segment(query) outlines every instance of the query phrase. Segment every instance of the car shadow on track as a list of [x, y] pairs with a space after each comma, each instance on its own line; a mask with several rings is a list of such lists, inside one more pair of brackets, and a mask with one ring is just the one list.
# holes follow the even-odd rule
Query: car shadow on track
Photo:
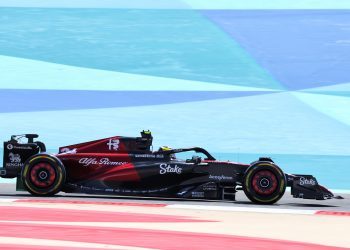
[[325, 207], [323, 208], [332, 207], [339, 207], [341, 206], [333, 205], [317, 204], [308, 204], [292, 203], [288, 203], [284, 205], [296, 207], [307, 208], [317, 208], [322, 207], [320, 208]]
[[4, 193], [0, 193], [0, 196], [5, 197], [17, 198], [21, 199], [25, 198], [32, 199], [43, 199], [62, 200], [69, 199], [86, 200], [99, 202], [114, 201], [141, 201], [145, 202], [150, 203], [158, 202], [164, 204], [172, 204], [182, 202], [187, 205], [192, 204], [201, 205], [210, 203], [210, 205], [226, 206], [233, 205], [242, 205], [254, 207], [287, 208], [295, 208], [299, 209], [312, 208], [337, 208], [341, 206], [330, 204], [308, 203], [288, 203], [282, 202], [274, 204], [268, 205], [263, 205], [255, 204], [247, 200], [230, 201], [212, 200], [189, 199], [171, 198], [147, 197], [123, 196], [95, 195], [97, 194], [64, 194], [60, 193], [52, 197], [46, 197], [34, 196], [23, 192], [19, 193], [17, 192], [13, 194]]

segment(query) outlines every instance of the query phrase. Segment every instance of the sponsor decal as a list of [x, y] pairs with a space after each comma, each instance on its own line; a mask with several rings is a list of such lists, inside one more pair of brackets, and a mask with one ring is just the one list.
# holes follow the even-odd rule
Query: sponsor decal
[[299, 184], [303, 186], [304, 185], [309, 185], [313, 186], [316, 185], [316, 181], [313, 179], [312, 178], [308, 179], [304, 177], [300, 177], [299, 182]]
[[96, 187], [91, 187], [91, 190], [94, 191], [104, 191], [104, 189]]
[[217, 189], [217, 185], [213, 182], [208, 183], [206, 184], [202, 187], [204, 191], [216, 191]]
[[224, 180], [231, 180], [234, 178], [231, 176], [227, 176], [223, 175], [219, 176], [210, 175], [209, 178], [209, 179], [213, 179], [221, 181]]
[[21, 158], [19, 154], [15, 154], [11, 152], [8, 157], [10, 161], [10, 163], [6, 163], [6, 167], [22, 167], [24, 165], [21, 160]]
[[204, 198], [204, 192], [192, 192], [192, 197], [195, 198]]
[[60, 152], [60, 153], [65, 154], [76, 154], [77, 153], [77, 149], [76, 148], [72, 149], [68, 148], [62, 148]]
[[9, 153], [9, 158], [11, 162], [12, 163], [16, 163], [21, 162], [21, 159], [19, 154], [17, 154]]
[[178, 165], [171, 166], [170, 164], [162, 163], [164, 164], [160, 164], [160, 172], [158, 172], [162, 175], [168, 173], [172, 173], [181, 174], [182, 172], [182, 168], [177, 166]]
[[8, 144], [7, 147], [8, 150], [17, 149], [21, 149], [32, 150], [32, 147], [28, 146], [18, 146], [10, 144]]
[[69, 149], [71, 148], [62, 148], [60, 151], [60, 153], [65, 153], [71, 150]]
[[81, 158], [79, 161], [79, 163], [85, 165], [83, 166], [97, 165], [98, 163], [98, 162], [96, 158]]
[[108, 158], [102, 158], [98, 160], [97, 158], [81, 158], [78, 162], [84, 166], [96, 165], [113, 166], [118, 166], [123, 165], [129, 163], [127, 162], [118, 162], [112, 161]]
[[32, 150], [32, 147], [28, 146], [15, 146], [12, 148], [17, 149], [21, 149]]
[[118, 189], [114, 189], [114, 193], [125, 193], [142, 194], [146, 194], [155, 193], [164, 192], [168, 190], [168, 188], [155, 189], [147, 190], [134, 190], [124, 189], [116, 188]]
[[120, 141], [119, 139], [109, 139], [109, 142], [107, 144], [108, 148], [110, 151], [115, 150], [113, 151], [118, 151], [119, 147]]
[[101, 160], [100, 158], [99, 164], [106, 165], [118, 166], [121, 165], [129, 163], [127, 162], [118, 162], [110, 161], [109, 158], [102, 158]]
[[164, 155], [162, 154], [135, 154], [134, 157], [137, 158], [155, 158], [159, 159], [164, 158]]
[[152, 189], [140, 189], [142, 190], [136, 189], [132, 190], [128, 189], [116, 188], [115, 189], [109, 188], [101, 188], [90, 186], [86, 186], [69, 183], [68, 182], [68, 186], [74, 189], [79, 189], [85, 191], [106, 192], [121, 193], [125, 193], [132, 194], [130, 193], [137, 194], [149, 194], [153, 193], [164, 192], [168, 190], [168, 188]]

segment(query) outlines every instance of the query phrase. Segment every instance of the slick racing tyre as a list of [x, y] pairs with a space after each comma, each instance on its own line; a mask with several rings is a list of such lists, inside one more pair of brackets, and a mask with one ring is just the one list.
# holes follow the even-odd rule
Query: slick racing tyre
[[244, 175], [243, 182], [243, 189], [246, 195], [252, 202], [260, 204], [272, 204], [278, 201], [284, 194], [286, 187], [286, 179], [284, 174], [282, 170], [276, 165], [272, 162], [264, 161], [253, 163], [246, 171]]
[[41, 196], [51, 196], [59, 192], [62, 188], [65, 182], [66, 176], [65, 168], [59, 159], [53, 156], [46, 154], [39, 154], [33, 156], [27, 160], [22, 170], [21, 175], [24, 186], [32, 195]]

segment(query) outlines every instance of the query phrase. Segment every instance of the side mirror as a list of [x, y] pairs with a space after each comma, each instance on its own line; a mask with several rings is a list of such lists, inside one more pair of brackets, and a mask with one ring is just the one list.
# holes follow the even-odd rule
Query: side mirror
[[201, 157], [197, 156], [192, 156], [191, 162], [195, 163], [193, 164], [197, 164], [201, 163], [202, 160]]

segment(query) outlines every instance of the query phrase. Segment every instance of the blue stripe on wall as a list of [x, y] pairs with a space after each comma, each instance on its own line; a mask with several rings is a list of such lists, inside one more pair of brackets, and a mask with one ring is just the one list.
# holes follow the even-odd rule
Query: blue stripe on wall
[[39, 111], [58, 110], [83, 109], [120, 107], [154, 105], [188, 102], [216, 99], [228, 98], [267, 94], [272, 92], [252, 91], [245, 92], [241, 91], [202, 91], [198, 92], [194, 91], [90, 91], [68, 90], [3, 90], [0, 90], [0, 112], [18, 112]]
[[291, 90], [310, 88], [347, 82], [350, 81], [350, 34], [349, 30], [350, 24], [350, 10], [271, 10], [247, 11], [221, 10], [213, 11], [209, 10], [201, 12], [225, 31], [253, 56], [259, 64], [263, 66], [281, 83]]

